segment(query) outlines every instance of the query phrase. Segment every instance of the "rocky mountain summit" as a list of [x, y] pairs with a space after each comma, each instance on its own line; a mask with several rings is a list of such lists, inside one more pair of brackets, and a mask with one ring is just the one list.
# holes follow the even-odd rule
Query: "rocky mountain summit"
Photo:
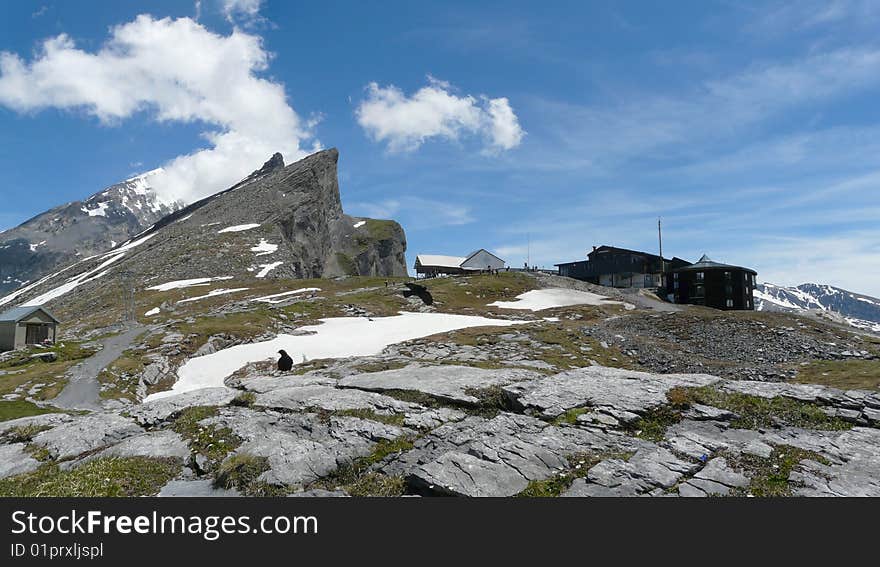
[[794, 287], [784, 287], [764, 282], [755, 287], [755, 306], [758, 311], [811, 312], [858, 328], [880, 333], [880, 299], [856, 293], [832, 286], [807, 283]]
[[108, 250], [142, 232], [165, 216], [182, 207], [183, 203], [166, 204], [158, 200], [150, 185], [150, 179], [158, 170], [154, 170], [113, 185], [81, 201], [71, 202], [42, 213], [7, 231], [0, 233], [0, 296], [54, 272], [66, 265]]
[[199, 279], [207, 280], [297, 278], [316, 278], [342, 276], [401, 276], [406, 274], [405, 258], [406, 240], [402, 228], [395, 221], [354, 218], [343, 213], [337, 178], [338, 151], [330, 148], [285, 167], [281, 154], [276, 154], [261, 168], [231, 188], [187, 206], [164, 217], [149, 228], [105, 253], [78, 262], [1, 298], [0, 304], [40, 304], [51, 302], [51, 306], [63, 309], [83, 296], [95, 298], [108, 290], [136, 289], [141, 290], [175, 281]]

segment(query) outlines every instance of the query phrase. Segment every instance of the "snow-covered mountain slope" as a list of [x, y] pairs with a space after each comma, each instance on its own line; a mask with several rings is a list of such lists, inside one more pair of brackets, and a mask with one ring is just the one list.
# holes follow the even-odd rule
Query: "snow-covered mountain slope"
[[841, 320], [857, 328], [880, 332], [880, 299], [875, 298], [831, 286], [807, 283], [794, 287], [783, 287], [768, 283], [757, 285], [754, 292], [756, 311], [780, 311], [795, 312], [809, 310], [815, 310], [838, 316]]
[[[403, 229], [395, 221], [355, 218], [343, 213], [337, 178], [338, 150], [330, 149], [316, 153], [286, 167], [282, 155], [276, 154], [259, 169], [236, 185], [165, 216], [145, 230], [104, 253], [81, 259], [0, 297], [0, 310], [15, 305], [39, 305], [48, 303], [51, 308], [75, 300], [72, 295], [88, 298], [84, 308], [93, 310], [98, 297], [107, 291], [133, 287], [140, 290], [183, 280], [223, 280], [235, 278], [258, 281], [267, 278], [315, 278], [345, 276], [406, 276], [406, 241]], [[94, 208], [105, 201], [100, 197], [81, 205]]]
[[154, 170], [113, 185], [81, 201], [67, 203], [38, 215], [11, 229], [0, 234], [0, 296], [8, 293], [80, 259], [104, 252], [140, 233], [168, 214], [181, 208], [183, 203], [166, 204], [160, 201], [150, 186], [150, 178], [161, 170]]

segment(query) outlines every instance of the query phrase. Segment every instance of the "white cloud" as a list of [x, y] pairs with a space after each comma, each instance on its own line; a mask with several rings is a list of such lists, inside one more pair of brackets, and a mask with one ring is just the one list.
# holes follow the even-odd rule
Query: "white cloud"
[[484, 139], [485, 151], [492, 153], [511, 149], [519, 145], [525, 133], [520, 126], [517, 117], [506, 98], [475, 97], [470, 95], [458, 96], [450, 84], [428, 76], [429, 84], [409, 96], [393, 85], [382, 87], [374, 82], [367, 85], [367, 97], [356, 110], [357, 121], [376, 142], [386, 142], [390, 152], [414, 151], [430, 138], [457, 140], [464, 135], [478, 135]]
[[262, 4], [262, 0], [222, 0], [222, 4], [221, 9], [226, 18], [229, 22], [233, 22], [237, 19], [247, 22], [253, 22], [259, 19], [259, 12]]
[[[236, 29], [228, 36], [214, 34], [190, 18], [156, 20], [143, 14], [131, 22], [112, 28], [107, 42], [94, 54], [77, 48], [72, 39], [63, 34], [45, 41], [35, 59], [29, 63], [9, 51], [0, 53], [0, 103], [22, 113], [50, 108], [83, 110], [106, 124], [115, 125], [141, 112], [160, 122], [204, 123], [210, 128], [202, 134], [210, 146], [175, 158], [164, 166], [164, 172], [150, 179], [162, 199], [192, 201], [232, 185], [258, 167], [276, 151], [281, 151], [288, 163], [307, 154], [302, 145], [311, 140], [311, 122], [302, 120], [287, 102], [283, 86], [256, 75], [267, 68], [270, 56], [263, 48], [261, 38]], [[313, 149], [319, 148], [319, 143], [312, 141]]]

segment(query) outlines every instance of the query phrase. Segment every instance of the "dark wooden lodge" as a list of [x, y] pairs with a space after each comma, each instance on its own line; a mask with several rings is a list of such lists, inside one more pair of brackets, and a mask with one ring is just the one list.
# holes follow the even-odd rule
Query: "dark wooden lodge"
[[705, 255], [697, 263], [671, 270], [671, 274], [667, 279], [667, 296], [676, 303], [700, 305], [725, 310], [754, 310], [754, 300], [753, 296], [757, 273], [751, 269], [714, 262]]
[[558, 264], [559, 275], [573, 278], [604, 286], [623, 288], [640, 288], [663, 287], [663, 272], [688, 265], [688, 262], [679, 258], [665, 259], [653, 254], [604, 245], [593, 249], [588, 255], [588, 260]]

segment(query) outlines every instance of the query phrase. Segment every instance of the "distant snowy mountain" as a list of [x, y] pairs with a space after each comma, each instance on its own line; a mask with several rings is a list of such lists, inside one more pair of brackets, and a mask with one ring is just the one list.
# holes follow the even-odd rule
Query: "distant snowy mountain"
[[0, 233], [0, 295], [3, 295], [77, 260], [106, 251], [140, 233], [168, 214], [183, 207], [183, 203], [164, 204], [160, 201], [150, 186], [150, 178], [162, 170], [154, 170], [113, 185], [85, 199], [59, 206], [38, 215], [7, 231]]
[[754, 294], [756, 310], [763, 311], [779, 311], [794, 312], [808, 310], [817, 310], [838, 316], [845, 322], [857, 328], [880, 332], [880, 299], [875, 298], [831, 286], [811, 283], [802, 284], [796, 287], [782, 287], [767, 282], [756, 286]]

